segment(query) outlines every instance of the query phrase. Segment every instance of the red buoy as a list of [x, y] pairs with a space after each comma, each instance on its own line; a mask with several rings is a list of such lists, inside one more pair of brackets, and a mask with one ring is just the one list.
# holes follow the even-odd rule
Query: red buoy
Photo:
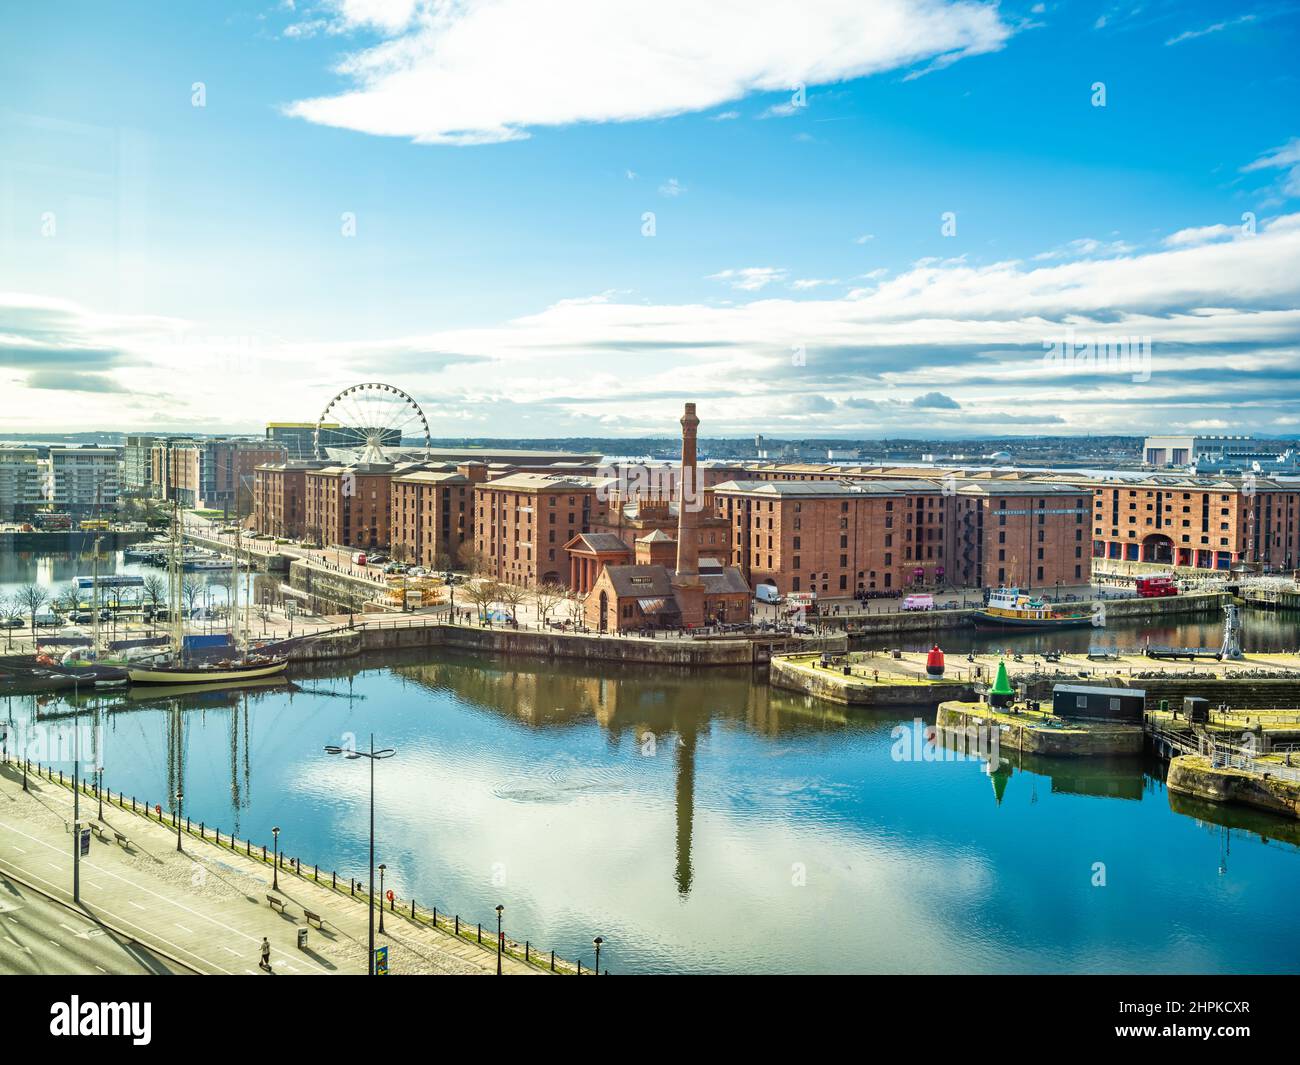
[[945, 669], [945, 661], [943, 653], [936, 644], [932, 648], [928, 654], [926, 662], [926, 671], [928, 675], [933, 678], [938, 678], [943, 676]]

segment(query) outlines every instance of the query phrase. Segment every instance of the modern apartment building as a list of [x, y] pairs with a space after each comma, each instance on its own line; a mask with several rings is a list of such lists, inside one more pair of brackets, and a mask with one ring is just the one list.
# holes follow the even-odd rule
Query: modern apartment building
[[8, 521], [26, 518], [44, 502], [45, 486], [45, 469], [40, 457], [39, 449], [32, 447], [0, 446], [0, 520]]
[[120, 488], [119, 455], [117, 448], [105, 447], [50, 447], [48, 454], [48, 472], [45, 492], [47, 500], [55, 510], [81, 515], [93, 511], [112, 511], [117, 505]]

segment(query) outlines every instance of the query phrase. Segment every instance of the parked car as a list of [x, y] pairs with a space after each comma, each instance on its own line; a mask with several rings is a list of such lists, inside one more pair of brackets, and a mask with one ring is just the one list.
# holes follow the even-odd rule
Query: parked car
[[42, 612], [35, 615], [35, 623], [37, 627], [60, 627], [63, 623], [62, 617], [52, 612]]
[[383, 564], [389, 562], [389, 556], [383, 553], [374, 553], [369, 556], [369, 562], [372, 564]]
[[363, 566], [367, 565], [368, 561], [367, 555], [363, 552], [355, 552], [351, 557], [352, 564]]
[[0, 629], [12, 629], [25, 627], [26, 622], [20, 617], [12, 616], [5, 618], [0, 618]]

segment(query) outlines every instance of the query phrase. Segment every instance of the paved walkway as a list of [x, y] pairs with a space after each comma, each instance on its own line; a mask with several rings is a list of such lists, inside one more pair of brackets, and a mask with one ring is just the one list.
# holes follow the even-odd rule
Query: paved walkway
[[[244, 854], [185, 836], [185, 853], [177, 853], [175, 832], [162, 825], [105, 803], [106, 840], [92, 834], [90, 854], [81, 861], [81, 902], [87, 915], [200, 972], [214, 974], [258, 974], [261, 937], [270, 939], [273, 972], [296, 974], [366, 973], [367, 913], [365, 904], [282, 870], [278, 895], [287, 903], [283, 915], [268, 907], [272, 870]], [[69, 788], [29, 775], [29, 793], [23, 793], [21, 768], [10, 762], [0, 767], [0, 874], [9, 873], [60, 900], [71, 900], [73, 796]], [[392, 974], [495, 974], [495, 951], [409, 921], [395, 913], [385, 913], [386, 934], [376, 936], [377, 945], [389, 945]], [[297, 929], [305, 926], [305, 908], [324, 918], [324, 929], [310, 928], [307, 950], [296, 948]], [[81, 796], [82, 822], [96, 822], [97, 801]], [[513, 974], [538, 972], [520, 961], [506, 957], [503, 971]], [[115, 842], [114, 830], [129, 838], [129, 848]]]

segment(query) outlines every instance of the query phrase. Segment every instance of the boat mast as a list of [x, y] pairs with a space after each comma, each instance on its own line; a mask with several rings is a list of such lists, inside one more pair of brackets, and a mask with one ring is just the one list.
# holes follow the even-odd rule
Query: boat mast
[[236, 521], [233, 565], [230, 583], [231, 594], [230, 609], [230, 622], [232, 641], [236, 652], [240, 646], [239, 581], [240, 574], [239, 565], [241, 538], [241, 531]]
[[178, 504], [173, 500], [170, 549], [168, 558], [169, 598], [169, 617], [173, 647], [173, 655], [176, 661], [180, 661], [182, 657], [184, 625], [181, 613], [183, 570], [181, 554], [183, 541], [180, 530], [180, 520]]
[[92, 657], [98, 659], [100, 642], [99, 637], [99, 586], [98, 577], [100, 537], [96, 536], [93, 541], [92, 568]]

